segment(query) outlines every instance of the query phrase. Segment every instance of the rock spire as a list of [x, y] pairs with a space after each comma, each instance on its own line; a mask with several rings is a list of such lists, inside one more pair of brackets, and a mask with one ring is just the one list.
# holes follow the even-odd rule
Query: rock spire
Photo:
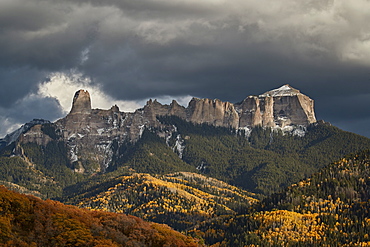
[[81, 89], [82, 90], [77, 91], [74, 96], [72, 106], [70, 113], [71, 114], [90, 114], [91, 112], [91, 101], [89, 92]]

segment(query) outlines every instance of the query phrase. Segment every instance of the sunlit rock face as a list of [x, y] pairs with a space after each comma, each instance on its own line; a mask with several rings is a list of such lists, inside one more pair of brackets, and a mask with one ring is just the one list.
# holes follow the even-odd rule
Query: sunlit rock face
[[234, 105], [228, 102], [223, 102], [217, 99], [216, 100], [204, 99], [193, 98], [190, 102], [187, 109], [187, 116], [186, 120], [196, 123], [200, 124], [201, 123], [205, 123], [216, 126], [231, 127], [236, 128], [238, 127], [239, 117], [234, 107]]
[[258, 96], [250, 96], [240, 103], [235, 105], [238, 110], [240, 118], [239, 127], [251, 126], [251, 127], [259, 125], [266, 127], [279, 127], [283, 128], [287, 126], [294, 125], [306, 126], [317, 121], [316, 120], [314, 110], [314, 101], [307, 96], [303, 94], [298, 90], [288, 85], [283, 85], [282, 87], [267, 92]]
[[[33, 125], [29, 129], [19, 132], [18, 143], [35, 143], [39, 145], [46, 146], [49, 142], [54, 141], [65, 143], [68, 159], [75, 171], [79, 173], [105, 171], [121, 154], [120, 148], [124, 142], [136, 142], [141, 136], [145, 128], [155, 128], [159, 136], [166, 138], [176, 131], [176, 126], [166, 126], [157, 119], [158, 116], [177, 116], [187, 121], [199, 124], [204, 123], [215, 126], [249, 130], [257, 126], [294, 130], [298, 126], [301, 134], [305, 134], [301, 130], [310, 124], [316, 122], [314, 110], [314, 101], [289, 85], [285, 85], [257, 96], [249, 96], [241, 102], [236, 104], [219, 100], [193, 98], [187, 107], [179, 105], [175, 100], [169, 105], [163, 105], [155, 100], [149, 100], [146, 105], [142, 108], [130, 113], [121, 112], [116, 105], [107, 110], [97, 109], [91, 109], [91, 100], [89, 92], [82, 90], [77, 91], [74, 96], [71, 110], [67, 116], [53, 123], [47, 122]], [[50, 127], [55, 132], [51, 136]], [[20, 155], [23, 150], [19, 150]]]
[[81, 89], [82, 90], [77, 91], [74, 96], [72, 106], [72, 108], [69, 114], [71, 115], [76, 114], [90, 114], [91, 112], [91, 101], [89, 92]]
[[306, 126], [316, 121], [314, 110], [314, 101], [307, 96], [303, 94], [298, 90], [288, 85], [283, 85], [282, 87], [267, 92], [258, 96], [249, 96], [240, 103], [234, 104], [227, 102], [223, 102], [219, 100], [201, 99], [194, 98], [190, 101], [189, 105], [185, 110], [187, 114], [185, 120], [196, 123], [206, 123], [217, 126], [240, 128], [260, 126], [265, 127], [278, 127], [283, 128], [287, 126]]

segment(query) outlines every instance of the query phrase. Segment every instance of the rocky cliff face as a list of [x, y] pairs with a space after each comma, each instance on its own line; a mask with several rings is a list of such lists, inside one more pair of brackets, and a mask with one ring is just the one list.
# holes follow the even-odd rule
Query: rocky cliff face
[[74, 96], [71, 111], [66, 117], [55, 122], [51, 125], [55, 132], [55, 136], [51, 137], [42, 125], [34, 125], [18, 137], [18, 143], [27, 143], [31, 142], [44, 146], [53, 141], [65, 142], [67, 147], [69, 160], [77, 172], [86, 172], [86, 163], [93, 164], [97, 167], [95, 171], [104, 170], [109, 166], [114, 158], [120, 155], [119, 148], [123, 142], [135, 142], [140, 138], [145, 128], [167, 129], [167, 132], [159, 133], [160, 136], [165, 137], [173, 132], [176, 127], [164, 125], [157, 120], [157, 116], [177, 116], [188, 121], [199, 124], [204, 123], [216, 126], [229, 127], [237, 129], [250, 129], [256, 126], [279, 128], [283, 129], [294, 126], [306, 126], [316, 121], [314, 111], [314, 104], [312, 99], [287, 84], [277, 89], [272, 90], [258, 96], [249, 96], [240, 103], [234, 104], [217, 100], [193, 98], [186, 108], [174, 101], [169, 105], [163, 105], [155, 100], [149, 100], [145, 106], [132, 113], [120, 112], [118, 106], [113, 106], [110, 110], [91, 109], [91, 101], [89, 93], [83, 90], [78, 90]]
[[205, 123], [217, 126], [237, 128], [239, 127], [238, 121], [239, 119], [238, 113], [236, 112], [235, 108], [232, 103], [227, 102], [223, 102], [217, 99], [216, 100], [204, 99], [193, 98], [189, 103], [187, 110], [187, 116], [186, 120], [196, 123], [200, 124], [201, 123]]
[[217, 126], [237, 128], [251, 128], [258, 126], [280, 128], [291, 126], [306, 126], [316, 121], [314, 110], [314, 101], [296, 89], [288, 85], [283, 85], [282, 87], [267, 92], [258, 96], [249, 96], [240, 103], [234, 104], [217, 100], [193, 98], [189, 103], [187, 108], [180, 106], [175, 100], [169, 105], [163, 105], [156, 101], [149, 100], [143, 110], [143, 115], [148, 121], [155, 126], [157, 125], [156, 116], [163, 115], [174, 115], [194, 123], [205, 123]]
[[258, 96], [250, 96], [240, 103], [235, 105], [240, 117], [239, 127], [255, 126], [259, 125], [269, 127], [279, 127], [283, 128], [288, 126], [297, 125], [306, 126], [317, 121], [316, 120], [314, 110], [314, 101], [307, 96], [299, 92], [299, 90], [295, 89], [288, 85], [283, 85], [282, 87], [267, 92]]

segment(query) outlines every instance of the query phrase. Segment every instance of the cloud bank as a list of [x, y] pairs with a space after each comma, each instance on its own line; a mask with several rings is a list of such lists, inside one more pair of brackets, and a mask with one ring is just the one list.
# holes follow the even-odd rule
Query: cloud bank
[[[75, 1], [61, 0], [3, 0], [0, 4], [0, 80], [2, 88], [0, 92], [1, 135], [14, 123], [22, 123], [38, 116], [52, 120], [62, 116], [70, 104], [74, 91], [83, 86], [96, 92], [96, 98], [92, 96], [97, 107], [104, 108], [117, 102], [131, 109], [142, 104], [147, 99], [173, 97], [187, 99], [190, 95], [199, 97], [218, 98], [225, 101], [237, 102], [252, 94], [258, 94], [286, 83], [290, 84], [316, 100], [316, 110], [318, 117], [351, 131], [368, 135], [369, 115], [367, 108], [370, 102], [370, 25], [370, 2], [366, 0], [314, 0], [302, 2], [297, 0], [267, 1], [243, 0], [207, 0], [203, 1], [187, 0], [145, 0], [139, 1], [117, 0], [108, 1], [88, 0]], [[23, 110], [32, 103], [32, 109]]]

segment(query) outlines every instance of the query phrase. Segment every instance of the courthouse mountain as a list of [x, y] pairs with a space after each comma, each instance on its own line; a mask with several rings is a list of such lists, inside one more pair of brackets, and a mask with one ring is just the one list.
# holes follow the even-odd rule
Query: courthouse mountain
[[67, 193], [67, 188], [87, 180], [92, 184], [118, 177], [123, 174], [128, 175], [134, 173], [165, 174], [177, 172], [187, 172], [198, 173], [215, 178], [255, 193], [267, 195], [311, 174], [321, 167], [347, 154], [365, 149], [370, 147], [370, 139], [341, 130], [323, 121], [316, 121], [313, 100], [287, 84], [257, 96], [249, 96], [241, 102], [234, 104], [217, 100], [192, 98], [187, 107], [181, 106], [175, 100], [169, 105], [163, 105], [150, 99], [144, 107], [133, 112], [121, 112], [117, 106], [104, 110], [91, 108], [91, 99], [88, 91], [78, 90], [74, 96], [71, 110], [67, 116], [52, 123], [45, 120], [35, 120], [1, 140], [0, 177], [2, 184], [11, 183], [49, 198], [60, 197]]
[[[313, 100], [287, 84], [277, 89], [272, 90], [258, 96], [249, 96], [240, 103], [234, 104], [217, 100], [192, 98], [187, 108], [180, 106], [175, 100], [169, 105], [163, 105], [156, 101], [149, 100], [143, 108], [131, 113], [120, 112], [118, 106], [113, 106], [110, 110], [91, 109], [91, 101], [89, 92], [82, 90], [77, 91], [73, 99], [72, 109], [68, 115], [52, 124], [46, 122], [34, 121], [14, 133], [7, 136], [3, 139], [3, 146], [15, 142], [19, 144], [33, 143], [45, 146], [53, 140], [65, 141], [69, 162], [74, 164], [76, 171], [83, 173], [87, 171], [90, 172], [105, 171], [112, 163], [115, 155], [120, 155], [117, 148], [125, 142], [135, 142], [141, 137], [143, 130], [157, 128], [167, 130], [157, 134], [168, 139], [177, 130], [170, 125], [165, 125], [158, 120], [157, 116], [175, 116], [192, 123], [199, 124], [207, 124], [219, 127], [224, 127], [243, 130], [249, 133], [253, 127], [257, 126], [279, 128], [285, 131], [292, 131], [293, 129], [302, 134], [300, 130], [308, 125], [316, 122], [313, 106]], [[87, 160], [95, 165], [89, 166], [83, 165]], [[21, 154], [21, 150], [17, 149], [15, 154]], [[89, 160], [93, 153], [94, 158]]]

